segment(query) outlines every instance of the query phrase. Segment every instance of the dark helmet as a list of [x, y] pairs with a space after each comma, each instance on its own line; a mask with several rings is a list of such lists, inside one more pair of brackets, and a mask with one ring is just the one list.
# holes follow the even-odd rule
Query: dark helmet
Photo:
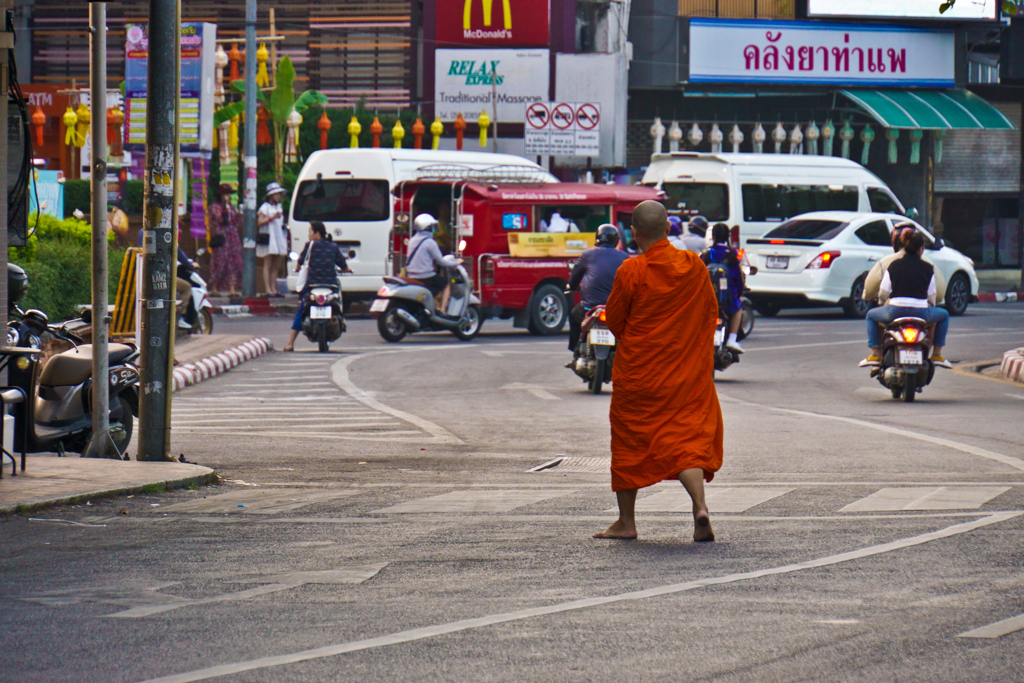
[[669, 236], [681, 236], [683, 232], [682, 227], [682, 219], [673, 215], [668, 217], [669, 225]]
[[706, 218], [698, 215], [691, 218], [688, 224], [688, 230], [692, 233], [702, 236], [705, 236], [709, 224]]
[[611, 224], [603, 224], [597, 228], [596, 239], [597, 246], [609, 246], [614, 247], [618, 245], [620, 237], [617, 228]]

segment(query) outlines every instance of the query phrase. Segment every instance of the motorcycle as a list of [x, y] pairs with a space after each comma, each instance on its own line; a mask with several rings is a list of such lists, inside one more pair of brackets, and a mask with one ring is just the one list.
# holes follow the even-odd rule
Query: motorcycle
[[[24, 440], [25, 452], [85, 452], [91, 438], [92, 344], [81, 344], [82, 339], [68, 330], [66, 324], [48, 326], [49, 334], [72, 344], [73, 348], [41, 362], [37, 348], [0, 349], [0, 370], [7, 368], [9, 386], [21, 389], [27, 399], [15, 407], [17, 437]], [[137, 359], [138, 352], [134, 345], [111, 343], [108, 348], [109, 359], [110, 433], [117, 459], [121, 458], [131, 439], [139, 404]]]
[[207, 284], [194, 268], [190, 273], [179, 264], [177, 276], [189, 282], [192, 288], [191, 297], [183, 311], [179, 306], [178, 328], [190, 334], [213, 334], [213, 306], [209, 299]]
[[713, 262], [707, 265], [712, 282], [715, 287], [719, 306], [718, 319], [714, 339], [714, 367], [716, 371], [723, 371], [733, 364], [739, 362], [740, 355], [727, 347], [726, 343], [728, 338], [729, 318], [726, 312], [729, 298], [728, 287], [728, 271], [725, 265]]
[[14, 264], [8, 264], [8, 322], [7, 347], [21, 347], [42, 348], [42, 343], [48, 333], [49, 320], [47, 314], [37, 309], [23, 310], [18, 306], [18, 302], [28, 290], [28, 280], [25, 271], [20, 267]]
[[308, 294], [303, 300], [304, 311], [302, 325], [302, 331], [309, 341], [317, 344], [319, 353], [328, 353], [330, 344], [340, 338], [347, 328], [343, 310], [340, 286], [334, 285], [311, 287]]
[[616, 343], [615, 335], [607, 328], [605, 306], [599, 306], [588, 311], [581, 327], [581, 336], [572, 368], [577, 375], [583, 379], [591, 393], [600, 395], [604, 384], [611, 382]]
[[871, 376], [877, 378], [881, 384], [890, 390], [894, 399], [913, 403], [917, 393], [930, 383], [934, 375], [935, 367], [930, 358], [932, 342], [930, 334], [931, 330], [924, 320], [912, 317], [904, 317], [895, 320], [885, 327], [882, 341], [880, 366], [872, 369]]
[[442, 316], [437, 309], [438, 305], [432, 292], [416, 279], [384, 276], [385, 285], [377, 292], [377, 297], [370, 307], [371, 316], [377, 319], [378, 330], [382, 338], [389, 342], [398, 342], [408, 334], [424, 331], [449, 331], [462, 341], [470, 341], [479, 334], [482, 324], [479, 298], [473, 293], [468, 272], [453, 256], [444, 256], [451, 289], [446, 315]]

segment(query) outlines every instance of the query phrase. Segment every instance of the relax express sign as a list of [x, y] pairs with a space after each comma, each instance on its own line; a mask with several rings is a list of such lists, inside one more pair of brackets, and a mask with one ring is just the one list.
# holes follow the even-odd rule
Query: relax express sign
[[444, 122], [451, 122], [460, 112], [467, 121], [476, 121], [481, 111], [486, 110], [490, 116], [493, 111], [492, 100], [496, 98], [498, 122], [523, 123], [526, 108], [531, 102], [548, 102], [549, 74], [549, 49], [487, 49], [465, 50], [437, 49], [435, 55], [435, 112]]

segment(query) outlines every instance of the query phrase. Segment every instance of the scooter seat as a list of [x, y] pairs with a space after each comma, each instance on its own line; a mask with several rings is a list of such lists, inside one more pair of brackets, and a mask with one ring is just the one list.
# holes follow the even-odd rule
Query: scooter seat
[[[72, 386], [82, 383], [91, 375], [92, 369], [93, 345], [87, 344], [51, 357], [42, 370], [39, 380], [39, 385], [58, 386]], [[110, 366], [119, 363], [130, 356], [134, 351], [133, 347], [127, 345], [113, 343], [108, 346]]]

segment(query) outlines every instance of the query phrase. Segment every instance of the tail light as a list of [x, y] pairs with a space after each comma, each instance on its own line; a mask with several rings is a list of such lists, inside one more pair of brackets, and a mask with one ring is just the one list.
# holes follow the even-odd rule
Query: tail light
[[389, 290], [387, 286], [386, 285], [381, 287], [381, 289], [377, 292], [378, 296], [383, 297], [387, 295]]
[[599, 314], [598, 318], [601, 323], [606, 323], [606, 312], [603, 308], [599, 313]]
[[316, 298], [316, 303], [319, 305], [323, 305], [326, 303], [327, 299], [328, 298], [324, 295], [317, 295]]
[[917, 328], [911, 327], [904, 327], [901, 331], [903, 338], [906, 343], [915, 343], [919, 337], [920, 332]]
[[828, 269], [836, 259], [841, 256], [841, 252], [835, 251], [827, 251], [819, 254], [807, 265], [806, 269]]
[[482, 261], [482, 266], [481, 281], [483, 285], [495, 285], [495, 268], [493, 259], [487, 258]]

